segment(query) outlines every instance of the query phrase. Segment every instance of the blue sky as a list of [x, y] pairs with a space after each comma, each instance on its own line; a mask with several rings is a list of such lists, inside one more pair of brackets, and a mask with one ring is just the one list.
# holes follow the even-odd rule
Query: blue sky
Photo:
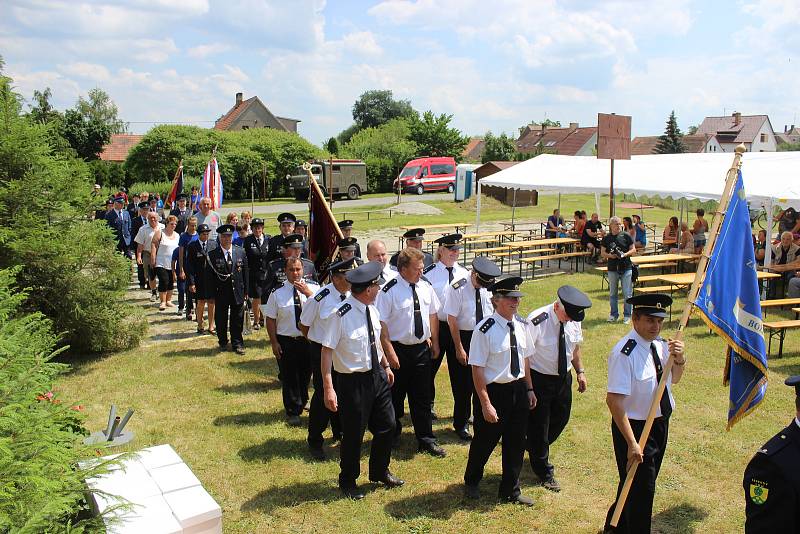
[[276, 115], [300, 119], [300, 134], [317, 144], [351, 124], [352, 103], [367, 89], [392, 89], [396, 97], [410, 100], [415, 109], [454, 114], [453, 124], [471, 136], [489, 131], [513, 133], [531, 120], [551, 119], [594, 126], [598, 111], [632, 115], [633, 135], [660, 135], [669, 112], [675, 108], [681, 128], [699, 123], [705, 115], [768, 113], [775, 130], [800, 121], [800, 32], [800, 2], [776, 0], [709, 1], [557, 0], [389, 0], [385, 1], [133, 0], [125, 2], [38, 0], [3, 0], [0, 10], [0, 52], [18, 91], [28, 100], [35, 89], [52, 88], [56, 108], [67, 108], [90, 89], [98, 86], [109, 93], [133, 132], [144, 132], [157, 122], [182, 122], [208, 127], [232, 106], [235, 92], [258, 96]]

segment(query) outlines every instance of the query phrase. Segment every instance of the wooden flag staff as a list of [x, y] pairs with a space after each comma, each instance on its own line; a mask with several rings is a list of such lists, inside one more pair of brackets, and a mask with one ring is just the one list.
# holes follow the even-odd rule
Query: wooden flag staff
[[[307, 173], [309, 180], [309, 211], [311, 208], [311, 195], [313, 194], [318, 196], [323, 202], [326, 212], [334, 223], [337, 221], [336, 220], [316, 180], [311, 172], [312, 167], [310, 163], [306, 162], [301, 166]], [[336, 233], [337, 241], [343, 238], [343, 235], [338, 225], [334, 224], [334, 228]], [[332, 254], [331, 259], [335, 258], [338, 252], [338, 244]], [[313, 258], [314, 261], [317, 258]]]
[[[676, 340], [683, 340], [683, 331], [687, 325], [696, 299], [705, 276], [707, 265], [713, 251], [737, 178], [742, 156], [746, 150], [745, 145], [741, 144], [734, 149], [736, 153], [732, 164], [727, 173], [725, 188], [714, 216], [710, 233], [702, 255], [699, 261], [694, 280], [691, 286], [675, 337]], [[673, 354], [670, 353], [657, 388], [655, 392], [645, 424], [638, 442], [640, 449], [644, 451], [661, 399], [666, 387], [666, 381], [671, 378], [671, 372], [674, 361]], [[624, 484], [616, 503], [615, 509], [610, 522], [611, 526], [616, 527], [628, 495], [639, 464], [637, 463], [629, 467]]]

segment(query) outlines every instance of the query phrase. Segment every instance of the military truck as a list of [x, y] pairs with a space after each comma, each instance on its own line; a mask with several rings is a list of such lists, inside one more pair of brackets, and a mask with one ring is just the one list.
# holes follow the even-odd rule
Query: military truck
[[[366, 165], [362, 160], [339, 159], [316, 161], [311, 163], [311, 172], [322, 190], [326, 196], [330, 195], [328, 188], [331, 182], [332, 173], [332, 191], [335, 196], [345, 196], [349, 199], [355, 200], [363, 193], [368, 192], [366, 170]], [[292, 175], [287, 175], [290, 187], [296, 199], [301, 200], [307, 199], [309, 191], [308, 184], [308, 174], [299, 164]]]

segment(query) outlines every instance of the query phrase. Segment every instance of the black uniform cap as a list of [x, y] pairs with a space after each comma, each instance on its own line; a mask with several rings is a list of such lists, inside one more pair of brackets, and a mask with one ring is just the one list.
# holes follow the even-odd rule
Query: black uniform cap
[[182, 193], [182, 194], [177, 195], [176, 200], [176, 201], [185, 200], [189, 197], [187, 195]]
[[260, 218], [254, 218], [251, 222], [251, 226], [264, 226], [264, 220]]
[[346, 274], [346, 279], [350, 282], [352, 286], [359, 287], [368, 286], [377, 282], [380, 277], [383, 270], [383, 264], [376, 261], [371, 261], [363, 264], [354, 269], [348, 270]]
[[226, 225], [222, 225], [217, 228], [217, 234], [220, 235], [232, 235], [235, 229], [233, 225], [229, 224], [224, 224]]
[[800, 375], [795, 375], [789, 377], [785, 379], [785, 384], [795, 388], [796, 396], [800, 398]]
[[340, 250], [346, 250], [355, 251], [356, 249], [357, 239], [354, 237], [350, 237], [346, 238], [342, 238], [337, 241], [337, 245]]
[[137, 206], [140, 210], [141, 209], [149, 208], [149, 203], [147, 202], [139, 202]]
[[296, 234], [290, 234], [284, 237], [283, 240], [282, 246], [286, 248], [302, 248], [303, 244], [303, 236]]
[[461, 245], [462, 234], [454, 233], [437, 238], [434, 242], [449, 249], [460, 249]]
[[111, 200], [110, 198], [106, 200], [105, 204], [106, 206], [111, 205], [113, 205], [114, 202], [112, 198]]
[[350, 259], [337, 262], [332, 264], [329, 268], [329, 272], [336, 274], [344, 274], [351, 270], [355, 269], [358, 265], [355, 257]]
[[339, 228], [343, 230], [348, 228], [352, 228], [354, 223], [353, 220], [346, 219], [341, 221], [337, 223], [339, 227]]
[[279, 223], [290, 222], [295, 223], [297, 219], [295, 215], [291, 213], [290, 213], [285, 212], [278, 215], [277, 220]]
[[425, 233], [425, 230], [422, 228], [417, 228], [406, 231], [403, 235], [403, 238], [411, 240], [422, 240]]
[[585, 316], [585, 309], [591, 307], [592, 303], [588, 296], [573, 286], [566, 285], [560, 287], [557, 292], [558, 297], [566, 313], [572, 321], [581, 322]]
[[198, 234], [211, 232], [210, 231], [210, 227], [206, 224], [205, 223], [198, 225], [197, 230]]
[[491, 284], [495, 278], [501, 275], [502, 271], [493, 261], [484, 256], [476, 256], [472, 262], [472, 268], [477, 274], [479, 280], [485, 284]]
[[522, 297], [523, 293], [519, 290], [519, 286], [522, 284], [523, 280], [521, 277], [506, 275], [499, 278], [488, 288], [494, 295], [508, 297]]
[[115, 203], [117, 202], [121, 203], [124, 203], [125, 201], [124, 197], [122, 197], [120, 196], [113, 199], [114, 204]]
[[303, 219], [298, 219], [295, 224], [295, 226], [302, 227], [306, 227], [308, 226], [306, 222], [307, 221], [301, 220]]
[[668, 295], [661, 293], [655, 293], [651, 294], [642, 294], [630, 297], [625, 302], [633, 306], [633, 310], [651, 316], [665, 318], [668, 316], [667, 309], [671, 306], [673, 299]]

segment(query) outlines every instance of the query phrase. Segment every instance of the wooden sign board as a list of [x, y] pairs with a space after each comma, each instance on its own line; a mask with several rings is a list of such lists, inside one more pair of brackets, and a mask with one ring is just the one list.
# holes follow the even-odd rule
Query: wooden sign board
[[597, 158], [602, 159], [622, 159], [627, 160], [631, 159], [631, 117], [611, 114], [598, 113], [598, 131]]

